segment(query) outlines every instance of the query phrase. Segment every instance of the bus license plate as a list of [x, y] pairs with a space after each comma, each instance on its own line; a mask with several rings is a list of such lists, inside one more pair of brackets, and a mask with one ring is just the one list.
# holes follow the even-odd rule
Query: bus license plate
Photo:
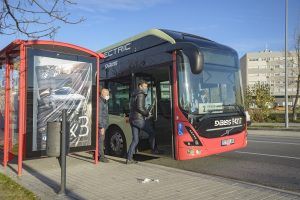
[[234, 144], [234, 139], [226, 139], [221, 141], [221, 146], [228, 146], [232, 144]]

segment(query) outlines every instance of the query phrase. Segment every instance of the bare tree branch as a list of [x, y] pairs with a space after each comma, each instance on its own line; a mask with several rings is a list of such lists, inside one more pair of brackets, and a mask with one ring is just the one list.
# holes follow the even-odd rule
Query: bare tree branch
[[0, 7], [0, 34], [10, 35], [13, 34], [20, 33], [27, 36], [29, 38], [33, 38], [37, 39], [43, 37], [48, 37], [52, 38], [60, 27], [54, 23], [58, 22], [62, 22], [66, 24], [76, 24], [80, 23], [86, 19], [82, 18], [74, 20], [69, 19], [71, 15], [69, 12], [66, 12], [66, 8], [71, 5], [76, 5], [72, 0], [17, 0], [13, 1], [7, 0], [0, 0], [2, 3], [2, 7]]

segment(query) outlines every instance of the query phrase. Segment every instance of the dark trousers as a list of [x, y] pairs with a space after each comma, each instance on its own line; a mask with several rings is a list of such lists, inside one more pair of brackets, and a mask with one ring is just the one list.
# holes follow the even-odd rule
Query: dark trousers
[[129, 148], [128, 152], [127, 157], [128, 160], [132, 160], [132, 157], [139, 142], [139, 134], [140, 130], [142, 130], [146, 132], [149, 136], [149, 139], [151, 150], [154, 150], [155, 148], [155, 133], [149, 121], [147, 120], [134, 120], [129, 124], [131, 124], [132, 134], [132, 141]]
[[100, 128], [99, 127], [98, 137], [99, 135], [98, 140], [98, 148], [99, 146], [98, 151], [98, 155], [100, 158], [104, 158], [105, 157], [104, 152], [104, 146], [105, 134], [102, 135], [100, 130], [102, 129]]

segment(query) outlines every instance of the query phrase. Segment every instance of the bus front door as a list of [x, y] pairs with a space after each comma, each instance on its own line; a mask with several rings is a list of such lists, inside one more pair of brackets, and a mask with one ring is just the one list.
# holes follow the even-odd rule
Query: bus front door
[[[135, 83], [137, 84], [139, 80], [144, 80], [148, 82], [148, 91], [145, 102], [145, 105], [147, 109], [151, 110], [152, 117], [148, 119], [153, 127], [156, 135], [156, 141], [158, 148], [162, 151], [164, 156], [172, 156], [172, 142], [171, 111], [171, 94], [169, 77], [167, 72], [163, 73], [158, 69], [154, 70], [149, 72], [149, 73], [137, 76], [135, 76]], [[140, 139], [147, 139], [148, 139], [148, 134], [142, 131], [140, 135]], [[144, 144], [148, 142], [145, 140]], [[165, 76], [161, 76], [162, 73]], [[166, 69], [163, 70], [166, 71]]]

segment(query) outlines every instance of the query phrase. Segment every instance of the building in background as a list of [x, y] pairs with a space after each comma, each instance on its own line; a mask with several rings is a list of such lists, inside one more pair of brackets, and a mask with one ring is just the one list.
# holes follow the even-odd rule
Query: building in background
[[[242, 76], [243, 88], [245, 92], [247, 87], [248, 86], [252, 86], [258, 82], [266, 84], [269, 84], [270, 88], [271, 95], [273, 95], [278, 106], [285, 106], [285, 56], [284, 52], [273, 52], [269, 50], [265, 50], [260, 52], [253, 52], [247, 53], [240, 59], [240, 63]], [[288, 85], [289, 105], [292, 105], [294, 101], [297, 89], [298, 66], [296, 52], [294, 51], [288, 53], [287, 57], [288, 81]]]

